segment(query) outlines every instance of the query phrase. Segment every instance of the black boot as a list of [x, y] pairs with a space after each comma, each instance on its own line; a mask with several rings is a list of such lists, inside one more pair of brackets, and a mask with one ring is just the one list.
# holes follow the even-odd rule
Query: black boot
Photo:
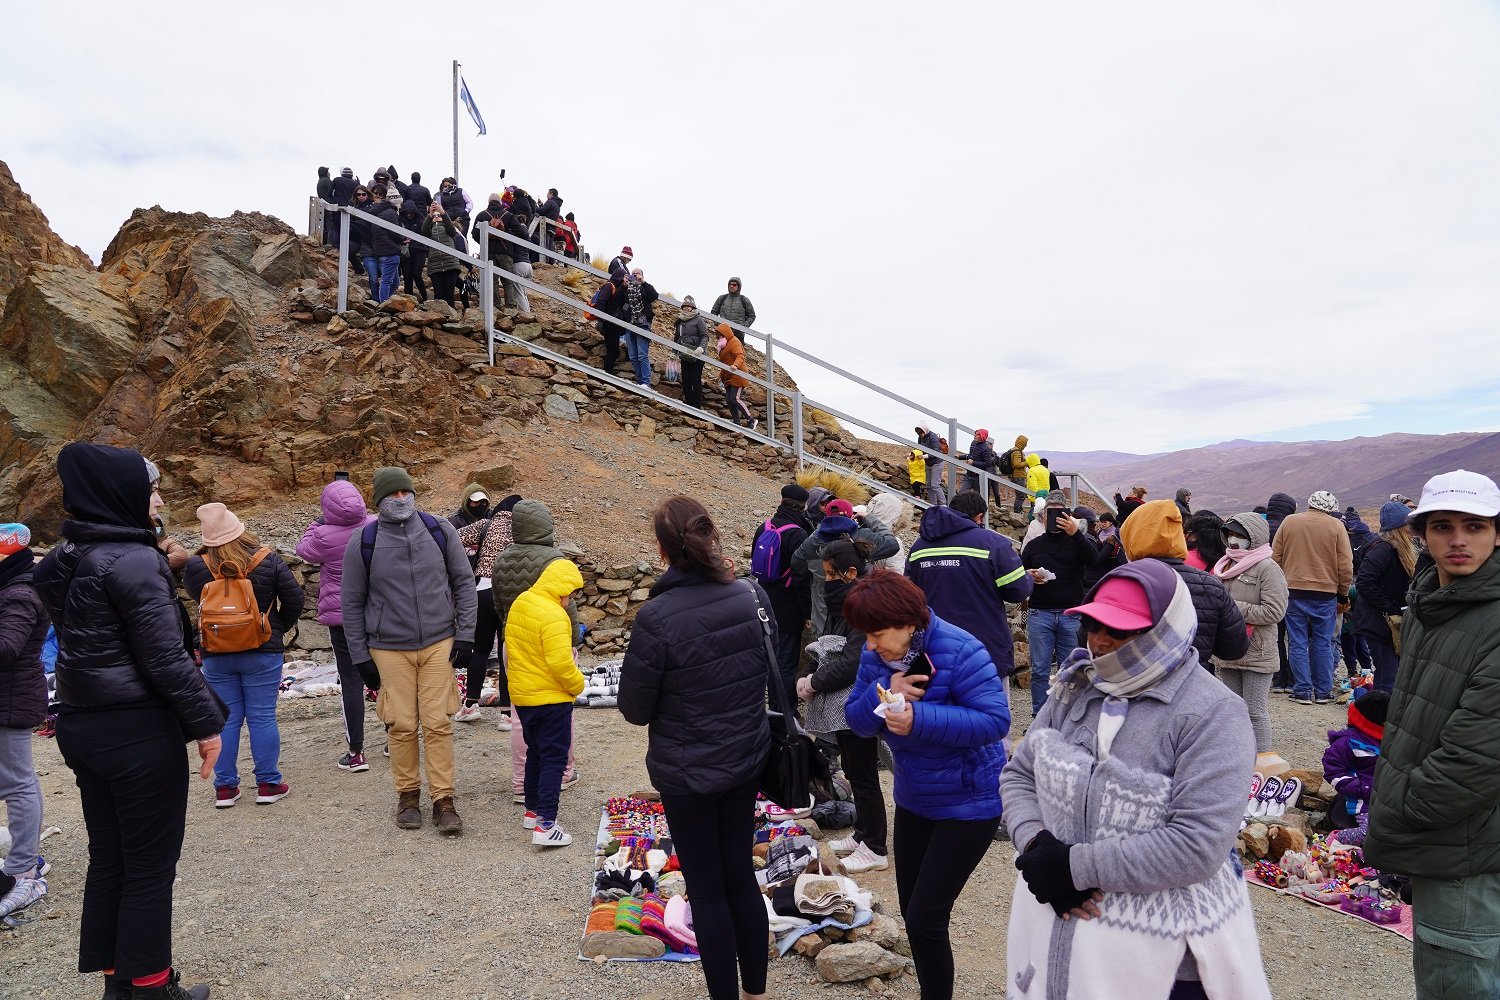
[[132, 987], [129, 979], [117, 977], [106, 973], [105, 978], [105, 989], [101, 1000], [132, 1000]]
[[131, 1000], [207, 1000], [210, 990], [208, 984], [199, 984], [185, 989], [180, 986], [180, 974], [174, 969], [170, 971], [167, 983], [158, 987], [132, 986]]

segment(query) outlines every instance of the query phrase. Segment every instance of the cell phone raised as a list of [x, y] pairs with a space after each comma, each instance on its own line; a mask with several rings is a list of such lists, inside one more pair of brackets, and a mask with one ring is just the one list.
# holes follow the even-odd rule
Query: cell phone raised
[[1046, 509], [1046, 531], [1049, 533], [1056, 533], [1061, 531], [1059, 524], [1060, 519], [1066, 512], [1061, 508], [1050, 507]]
[[347, 471], [339, 470], [335, 472], [334, 479], [337, 481], [349, 481], [350, 475]]

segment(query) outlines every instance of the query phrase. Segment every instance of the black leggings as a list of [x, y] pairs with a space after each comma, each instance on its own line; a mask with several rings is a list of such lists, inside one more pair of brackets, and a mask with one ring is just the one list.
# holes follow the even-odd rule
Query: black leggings
[[426, 300], [427, 292], [423, 279], [424, 270], [428, 252], [425, 248], [408, 250], [408, 255], [402, 257], [400, 267], [405, 293], [409, 295], [415, 295], [421, 300]]
[[173, 890], [185, 829], [189, 766], [182, 734], [173, 712], [164, 706], [82, 712], [61, 711], [57, 728], [58, 747], [77, 781], [87, 830], [89, 858], [79, 930], [79, 973], [90, 973], [110, 969], [124, 981], [162, 972], [171, 966]]
[[461, 276], [459, 269], [452, 269], [429, 272], [433, 290], [433, 298], [442, 300], [450, 306], [455, 306], [455, 291]]
[[365, 687], [379, 690], [380, 682], [378, 674], [372, 667], [367, 674], [363, 674], [353, 662], [348, 647], [344, 630], [341, 626], [329, 626], [330, 637], [340, 680], [341, 705], [347, 742], [351, 753], [361, 753], [363, 749], [365, 713]]
[[877, 855], [884, 856], [888, 853], [887, 844], [888, 824], [886, 807], [878, 770], [878, 737], [862, 738], [848, 730], [840, 730], [836, 735], [844, 774], [850, 784], [856, 810], [856, 821], [853, 836]]
[[703, 361], [684, 358], [682, 362], [682, 400], [689, 405], [699, 409], [703, 408], [702, 376], [705, 365]]
[[615, 374], [615, 369], [620, 355], [620, 329], [604, 319], [599, 319], [598, 324], [598, 329], [603, 339], [604, 345], [604, 354], [602, 369], [611, 374]]
[[702, 968], [711, 1000], [738, 1000], [742, 983], [745, 994], [765, 993], [767, 974], [768, 916], [756, 881], [749, 846], [753, 841], [755, 799], [759, 783], [758, 778], [715, 795], [662, 794], [663, 806], [692, 902], [695, 935], [700, 947]]
[[[488, 667], [488, 658], [494, 650], [499, 629], [499, 618], [492, 597], [493, 590], [478, 591], [478, 607], [476, 623], [474, 653], [467, 672], [465, 704], [478, 705]], [[510, 701], [503, 657], [500, 661], [497, 689], [499, 696], [498, 706], [509, 707]]]
[[948, 928], [953, 905], [993, 840], [1001, 818], [982, 820], [930, 820], [896, 805], [894, 831], [895, 873], [901, 910], [905, 923], [923, 1000], [950, 1000], [953, 996], [954, 964]]

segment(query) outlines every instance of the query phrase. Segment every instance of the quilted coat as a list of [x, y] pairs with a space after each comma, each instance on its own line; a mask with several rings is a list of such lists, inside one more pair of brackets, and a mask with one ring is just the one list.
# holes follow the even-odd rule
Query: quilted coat
[[518, 706], [534, 706], [571, 703], [584, 689], [585, 681], [573, 658], [571, 636], [572, 626], [568, 614], [560, 600], [584, 586], [578, 566], [562, 558], [548, 564], [535, 584], [512, 603], [505, 627], [508, 684], [512, 703]]
[[343, 574], [343, 559], [350, 537], [372, 518], [358, 489], [351, 482], [336, 480], [324, 486], [321, 496], [322, 520], [309, 525], [295, 549], [296, 555], [309, 563], [320, 566], [317, 606], [317, 621], [328, 626], [342, 626], [341, 590]]

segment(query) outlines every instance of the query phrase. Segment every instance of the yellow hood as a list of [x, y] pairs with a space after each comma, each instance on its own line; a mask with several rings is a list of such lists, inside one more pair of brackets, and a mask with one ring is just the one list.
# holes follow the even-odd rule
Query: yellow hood
[[558, 601], [584, 586], [580, 570], [571, 560], [557, 559], [547, 565], [530, 590]]

